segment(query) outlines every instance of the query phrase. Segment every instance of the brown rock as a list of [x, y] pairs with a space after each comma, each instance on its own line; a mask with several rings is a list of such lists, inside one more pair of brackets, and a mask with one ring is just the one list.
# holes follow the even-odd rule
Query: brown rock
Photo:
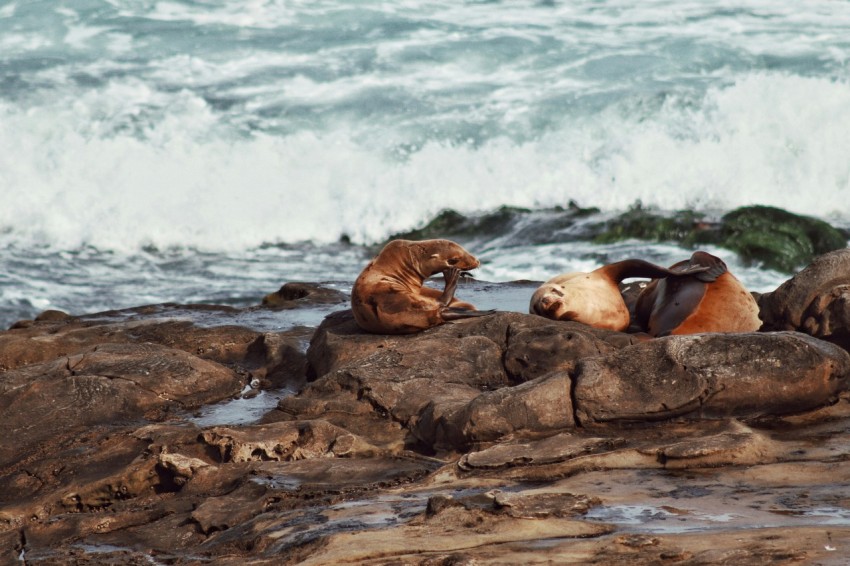
[[443, 340], [454, 341], [473, 336], [489, 340], [503, 352], [507, 350], [512, 336], [517, 336], [514, 357], [523, 357], [522, 344], [528, 345], [531, 341], [531, 330], [538, 329], [544, 334], [556, 334], [560, 332], [585, 332], [598, 337], [607, 337], [621, 334], [597, 330], [577, 323], [554, 322], [541, 317], [507, 312], [494, 314], [490, 316], [465, 319], [438, 326], [416, 334], [407, 336], [370, 334], [363, 331], [356, 325], [349, 309], [328, 315], [315, 333], [307, 353], [312, 377], [319, 377], [366, 357], [380, 349], [411, 348], [403, 345], [427, 340]]
[[3, 444], [0, 448], [0, 464], [16, 460], [27, 448], [54, 436], [68, 436], [81, 427], [145, 418], [158, 419], [174, 409], [191, 409], [235, 395], [245, 385], [234, 372], [218, 364], [192, 356], [182, 351], [151, 344], [103, 344], [87, 352], [39, 365], [34, 365], [0, 374], [0, 434], [7, 438], [15, 438], [15, 444]]
[[290, 282], [285, 284], [276, 292], [266, 295], [262, 301], [262, 305], [280, 309], [289, 309], [331, 304], [341, 304], [349, 301], [349, 296], [341, 291], [325, 287], [318, 283]]
[[464, 404], [457, 404], [457, 399], [452, 399], [446, 408], [438, 401], [433, 401], [414, 431], [419, 438], [439, 449], [466, 449], [475, 443], [493, 441], [515, 432], [534, 434], [550, 433], [575, 427], [570, 391], [571, 383], [569, 375], [562, 372], [553, 372], [548, 375], [520, 385], [483, 393]]
[[850, 249], [841, 249], [819, 256], [808, 266], [773, 292], [764, 294], [759, 298], [760, 316], [764, 322], [763, 330], [795, 330], [828, 340], [850, 351]]
[[195, 326], [191, 321], [152, 319], [104, 322], [84, 321], [76, 318], [52, 319], [25, 327], [0, 333], [0, 371], [13, 369], [32, 364], [41, 363], [88, 350], [95, 346], [106, 343], [154, 343], [188, 352], [199, 357], [222, 363], [233, 363], [245, 359], [249, 347], [261, 334], [242, 327], [232, 326], [206, 328]]
[[283, 461], [322, 457], [344, 456], [348, 457], [377, 455], [380, 451], [375, 447], [349, 432], [322, 420], [300, 422], [282, 422], [236, 428], [222, 427], [215, 427], [202, 433], [203, 442], [218, 452], [222, 462], [274, 461]]
[[[598, 336], [601, 332], [592, 333], [588, 327], [579, 323], [551, 321], [545, 324], [539, 324], [540, 317], [529, 317], [531, 324], [527, 321], [521, 321], [511, 324], [508, 329], [508, 344], [504, 362], [507, 371], [516, 382], [529, 381], [555, 370], [571, 372], [580, 359], [608, 354], [618, 349]], [[619, 334], [613, 332], [608, 335]]]
[[835, 346], [799, 333], [711, 334], [669, 337], [641, 343], [601, 357], [584, 360], [577, 366], [575, 391], [576, 415], [583, 425], [616, 421], [642, 421], [664, 419], [685, 415], [706, 417], [735, 415], [748, 417], [799, 412], [815, 408], [833, 401], [839, 392], [847, 388], [850, 377], [850, 355]]
[[314, 329], [302, 328], [297, 328], [289, 331], [274, 333], [265, 333], [258, 337], [249, 347], [244, 365], [251, 369], [251, 375], [263, 381], [266, 386], [281, 387], [285, 386], [296, 390], [301, 388], [306, 381], [308, 368], [306, 350]]

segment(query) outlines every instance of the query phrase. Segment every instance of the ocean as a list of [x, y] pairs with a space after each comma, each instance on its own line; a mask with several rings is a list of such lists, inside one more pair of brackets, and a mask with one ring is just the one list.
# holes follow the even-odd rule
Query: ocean
[[[0, 11], [0, 328], [50, 308], [80, 314], [167, 302], [250, 306], [288, 281], [316, 281], [346, 291], [378, 245], [392, 234], [422, 226], [446, 208], [476, 216], [507, 206], [532, 210], [527, 222], [574, 202], [604, 218], [637, 205], [660, 212], [691, 209], [718, 215], [743, 205], [766, 204], [850, 227], [850, 2], [843, 0], [706, 2], [693, 0], [478, 1], [200, 0], [5, 0]], [[475, 276], [482, 281], [544, 280], [563, 271], [585, 270], [630, 256], [670, 265], [693, 251], [673, 243], [622, 242], [602, 245], [570, 238], [522, 239], [520, 231], [464, 241], [484, 263]], [[732, 251], [713, 249], [753, 291], [770, 291], [790, 275], [741, 262]]]

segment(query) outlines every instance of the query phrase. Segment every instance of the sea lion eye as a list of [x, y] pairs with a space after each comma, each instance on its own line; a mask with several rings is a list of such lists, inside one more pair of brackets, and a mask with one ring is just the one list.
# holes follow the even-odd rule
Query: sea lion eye
[[447, 262], [450, 265], [454, 265], [456, 264], [460, 261], [459, 258], [450, 258], [452, 259], [448, 259]]

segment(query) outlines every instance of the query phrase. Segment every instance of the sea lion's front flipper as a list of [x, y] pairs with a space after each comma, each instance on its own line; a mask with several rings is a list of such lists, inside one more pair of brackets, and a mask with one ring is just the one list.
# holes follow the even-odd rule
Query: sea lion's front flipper
[[484, 316], [490, 315], [496, 313], [496, 309], [484, 311], [463, 309], [464, 308], [450, 307], [446, 307], [440, 310], [440, 314], [444, 321], [460, 320], [460, 319]]
[[603, 272], [612, 280], [618, 283], [625, 279], [632, 278], [644, 278], [655, 279], [667, 277], [673, 275], [689, 275], [708, 271], [711, 267], [696, 264], [692, 266], [688, 265], [677, 271], [662, 267], [640, 259], [629, 259], [609, 264], [597, 270]]
[[712, 282], [728, 271], [728, 267], [721, 259], [706, 252], [698, 251], [693, 253], [684, 270], [680, 271], [675, 270], [679, 275], [694, 274], [697, 279], [704, 282]]
[[699, 306], [706, 292], [707, 283], [701, 281], [699, 275], [692, 277], [669, 277], [658, 281], [652, 295], [653, 302], [648, 322], [646, 329], [650, 335], [657, 337], [666, 336], [672, 333], [684, 323], [687, 318], [691, 316]]
[[453, 300], [459, 279], [460, 274], [460, 270], [454, 268], [450, 268], [443, 273], [445, 281], [445, 288], [442, 294], [438, 299], [438, 302], [445, 307], [449, 305]]

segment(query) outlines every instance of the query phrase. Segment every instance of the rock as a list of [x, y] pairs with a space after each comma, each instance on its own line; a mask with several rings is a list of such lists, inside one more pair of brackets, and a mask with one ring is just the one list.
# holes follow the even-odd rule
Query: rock
[[195, 326], [191, 321], [181, 320], [143, 319], [139, 320], [98, 322], [73, 318], [63, 318], [56, 320], [52, 319], [23, 328], [0, 333], [0, 371], [13, 369], [32, 364], [40, 363], [81, 352], [103, 343], [141, 343], [150, 342], [173, 348], [180, 349], [200, 357], [222, 363], [235, 363], [244, 359], [250, 346], [261, 334], [242, 327], [228, 326], [206, 328]]
[[[562, 322], [516, 313], [501, 313], [439, 326], [413, 336], [386, 336], [363, 333], [346, 312], [327, 317], [314, 336], [307, 355], [317, 381], [297, 397], [281, 400], [280, 409], [296, 418], [318, 418], [328, 408], [329, 396], [339, 405], [341, 392], [346, 392], [350, 401], [366, 402], [376, 414], [387, 416], [409, 431], [405, 443], [418, 442], [437, 450], [463, 449], [473, 443], [491, 441], [515, 431], [542, 433], [574, 426], [570, 396], [570, 378], [566, 375], [582, 357], [603, 355], [635, 341], [625, 334], [590, 328], [578, 323]], [[557, 369], [563, 370], [561, 375], [534, 386], [503, 389], [509, 385], [532, 379]]]
[[58, 427], [55, 434], [37, 445], [25, 445], [20, 460], [14, 461], [9, 457], [0, 467], [0, 525], [20, 526], [33, 518], [46, 519], [54, 514], [66, 512], [86, 512], [103, 509], [119, 501], [145, 493], [153, 493], [162, 482], [156, 473], [152, 474], [154, 463], [138, 458], [148, 444], [118, 431], [97, 427], [87, 428], [69, 427], [68, 433]]
[[575, 424], [570, 394], [571, 382], [569, 375], [562, 372], [553, 372], [534, 381], [496, 391], [483, 393], [464, 404], [451, 404], [446, 412], [441, 411], [443, 404], [438, 400], [433, 402], [424, 413], [423, 418], [418, 421], [414, 432], [419, 438], [438, 449], [466, 449], [475, 443], [493, 441], [515, 432], [538, 434], [550, 433], [573, 428]]
[[276, 292], [266, 295], [262, 301], [262, 305], [279, 309], [289, 309], [309, 307], [319, 305], [327, 305], [347, 303], [349, 299], [348, 295], [340, 291], [323, 286], [317, 283], [295, 282], [290, 282], [285, 284]]
[[273, 387], [287, 387], [294, 390], [300, 390], [306, 382], [308, 369], [306, 351], [309, 340], [313, 333], [313, 329], [305, 328], [297, 328], [292, 330], [283, 332], [270, 332], [264, 333], [253, 341], [248, 348], [245, 359], [242, 363], [243, 367], [249, 368], [253, 377], [261, 381], [260, 385], [263, 389]]
[[759, 298], [760, 316], [764, 322], [763, 330], [796, 330], [830, 341], [850, 351], [850, 249], [845, 248], [820, 256], [803, 270], [771, 293], [765, 293]]
[[534, 324], [524, 321], [511, 324], [508, 330], [508, 344], [504, 362], [507, 371], [514, 381], [519, 382], [528, 381], [557, 370], [569, 373], [574, 370], [577, 362], [583, 358], [600, 356], [615, 351], [617, 348], [598, 336], [602, 335], [608, 337], [620, 334], [592, 329], [579, 323], [569, 322], [539, 325], [533, 317]]
[[593, 240], [598, 243], [609, 243], [631, 238], [655, 241], [675, 241], [689, 247], [708, 244], [717, 245], [734, 251], [747, 262], [759, 263], [769, 268], [789, 273], [811, 261], [818, 255], [846, 247], [848, 236], [825, 222], [811, 217], [794, 214], [778, 208], [763, 206], [751, 206], [738, 208], [724, 215], [719, 222], [706, 218], [703, 214], [687, 210], [668, 214], [643, 208], [639, 203], [623, 214], [593, 227]]
[[21, 452], [55, 435], [66, 437], [84, 427], [144, 418], [157, 420], [178, 409], [187, 410], [236, 395], [245, 384], [234, 372], [218, 364], [192, 356], [182, 351], [151, 344], [115, 344], [107, 343], [84, 352], [44, 364], [34, 365], [0, 374], [0, 431], [4, 436], [16, 438], [15, 445], [5, 444], [0, 447], [0, 464], [14, 461]]
[[281, 422], [237, 428], [215, 427], [202, 433], [203, 442], [218, 452], [222, 462], [283, 461], [311, 458], [341, 456], [350, 457], [363, 456], [367, 457], [378, 455], [381, 451], [348, 431], [321, 420], [301, 422]]
[[679, 242], [686, 246], [692, 246], [702, 241], [706, 225], [702, 214], [688, 210], [677, 211], [671, 214], [666, 214], [646, 209], [638, 203], [624, 213], [603, 223], [595, 228], [594, 242], [602, 244], [611, 243], [631, 238], [654, 241], [672, 241]]
[[839, 392], [847, 388], [850, 377], [850, 355], [840, 348], [799, 333], [712, 334], [666, 337], [627, 347], [607, 356], [582, 360], [576, 370], [574, 394], [577, 418], [584, 426], [615, 421], [648, 421], [688, 415], [698, 417], [733, 416], [754, 417], [764, 415], [795, 413], [815, 408], [834, 401]]
[[[828, 563], [850, 545], [850, 527], [842, 526], [842, 514], [848, 505], [850, 393], [850, 354], [833, 344], [796, 332], [685, 336], [649, 340], [519, 313], [505, 313], [443, 325], [414, 336], [379, 336], [360, 333], [346, 311], [327, 317], [304, 352], [311, 329], [264, 333], [233, 326], [209, 328], [163, 316], [162, 306], [99, 318], [50, 315], [0, 335], [0, 362], [15, 368], [0, 373], [0, 431], [10, 442], [0, 443], [0, 538], [7, 561], [38, 563], [204, 563], [241, 564], [389, 562], [421, 564], [552, 563], [647, 564], [722, 560], [751, 563], [794, 561]], [[300, 389], [255, 423], [200, 428], [190, 414], [198, 407], [235, 395], [249, 381]], [[780, 305], [804, 304], [803, 313], [835, 288], [840, 262], [799, 279]], [[818, 311], [836, 336], [837, 302]]]
[[508, 232], [510, 227], [516, 223], [518, 219], [530, 211], [526, 209], [504, 206], [495, 211], [479, 216], [467, 217], [454, 210], [448, 209], [442, 211], [424, 227], [406, 232], [395, 234], [390, 237], [388, 241], [396, 239], [421, 240], [437, 238], [462, 239], [482, 235], [495, 234]]
[[811, 217], [794, 214], [778, 208], [763, 206], [750, 206], [740, 208], [728, 213], [723, 217], [719, 244], [738, 253], [744, 260], [761, 263], [766, 267], [786, 272], [791, 272], [812, 261], [816, 256], [847, 247], [847, 236], [823, 221]]

